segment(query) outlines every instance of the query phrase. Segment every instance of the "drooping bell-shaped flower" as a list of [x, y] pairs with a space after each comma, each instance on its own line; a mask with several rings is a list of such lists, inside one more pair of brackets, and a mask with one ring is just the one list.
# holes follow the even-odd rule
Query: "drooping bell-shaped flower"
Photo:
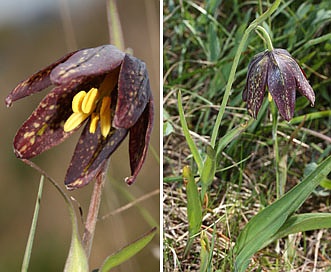
[[88, 183], [104, 169], [107, 161], [129, 132], [129, 152], [131, 171], [131, 176], [125, 179], [128, 184], [132, 184], [135, 180], [145, 159], [152, 129], [153, 117], [153, 101], [145, 63], [138, 59], [117, 49], [110, 44], [98, 47], [80, 50], [70, 53], [62, 58], [23, 81], [7, 96], [6, 101], [7, 106], [11, 106], [12, 102], [32, 94], [39, 92], [52, 85], [54, 87], [44, 98], [39, 105], [18, 131], [14, 139], [14, 150], [17, 158], [29, 159], [47, 150], [63, 141], [81, 126], [85, 125], [75, 150], [65, 178], [65, 184], [68, 189], [80, 188]]
[[310, 101], [312, 106], [314, 105], [315, 99], [314, 91], [308, 82], [304, 73], [298, 64], [286, 50], [282, 49], [274, 49], [274, 50], [262, 52], [254, 56], [248, 67], [246, 85], [242, 96], [244, 101], [247, 101], [247, 105], [248, 111], [252, 117], [256, 118], [263, 101], [266, 88], [267, 87], [278, 108], [280, 114], [284, 119], [288, 121], [293, 118], [295, 105], [296, 94], [296, 90], [298, 91]]

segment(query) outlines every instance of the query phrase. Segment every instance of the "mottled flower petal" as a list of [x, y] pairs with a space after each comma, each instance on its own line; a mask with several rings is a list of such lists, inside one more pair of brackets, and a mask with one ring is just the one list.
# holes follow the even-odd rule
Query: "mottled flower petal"
[[106, 139], [101, 135], [100, 124], [94, 134], [89, 133], [89, 123], [86, 124], [76, 147], [69, 167], [65, 179], [65, 184], [67, 189], [71, 190], [82, 187], [90, 182], [103, 168], [107, 160], [126, 136], [128, 131], [125, 129], [121, 129], [113, 130]]
[[149, 80], [147, 72], [145, 63], [138, 59], [130, 55], [126, 54], [121, 67], [118, 84], [118, 92], [117, 103], [113, 123], [114, 127], [130, 128], [134, 125], [144, 110], [148, 101], [150, 97], [151, 93], [149, 86]]
[[130, 158], [131, 176], [126, 178], [125, 182], [126, 181], [129, 185], [133, 183], [138, 175], [145, 160], [150, 139], [153, 123], [153, 116], [154, 110], [152, 96], [144, 111], [141, 116], [135, 124], [130, 130], [129, 149]]
[[273, 98], [278, 108], [280, 114], [284, 119], [288, 121], [293, 118], [295, 105], [295, 100], [296, 94], [295, 92], [296, 88], [296, 83], [294, 75], [293, 77], [293, 72], [290, 66], [279, 57], [279, 55], [270, 52], [269, 56], [271, 61], [269, 65], [268, 80], [268, 85], [269, 91]]
[[52, 84], [50, 78], [50, 74], [54, 67], [55, 67], [59, 64], [65, 61], [71, 56], [76, 53], [75, 52], [71, 52], [55, 62], [43, 69], [34, 74], [27, 79], [21, 82], [7, 97], [5, 101], [7, 106], [11, 106], [12, 102], [35, 93], [39, 92], [43, 90]]
[[25, 122], [18, 131], [14, 139], [14, 149], [17, 157], [28, 159], [39, 154], [64, 141], [75, 130], [65, 133], [63, 127], [64, 122], [71, 114], [71, 101], [74, 94], [65, 92], [63, 86], [55, 88], [42, 100], [37, 108]]
[[274, 49], [274, 50], [256, 54], [250, 63], [248, 69], [246, 85], [242, 96], [244, 101], [247, 101], [247, 107], [250, 115], [256, 118], [264, 97], [264, 92], [267, 86], [269, 91], [277, 106], [280, 114], [284, 119], [288, 121], [293, 118], [295, 105], [296, 91], [297, 90], [310, 101], [313, 106], [316, 98], [313, 90], [309, 84], [303, 71], [298, 64], [292, 57], [289, 52], [283, 49]]
[[65, 61], [53, 69], [50, 75], [51, 80], [55, 85], [67, 84], [72, 81], [83, 78], [86, 79], [108, 73], [113, 70], [121, 64], [125, 55], [126, 54], [111, 45], [98, 46], [100, 47], [86, 49], [78, 51]]
[[290, 66], [294, 77], [295, 77], [297, 90], [310, 101], [312, 106], [314, 105], [315, 100], [315, 96], [314, 92], [307, 79], [304, 72], [298, 64], [285, 49], [275, 49], [275, 56], [276, 56], [282, 61], [288, 63], [286, 64]]
[[262, 104], [266, 87], [268, 70], [268, 59], [265, 55], [265, 53], [260, 53], [253, 59], [249, 66], [247, 79], [246, 86], [243, 92], [243, 100], [247, 102], [247, 107], [250, 115], [256, 118]]

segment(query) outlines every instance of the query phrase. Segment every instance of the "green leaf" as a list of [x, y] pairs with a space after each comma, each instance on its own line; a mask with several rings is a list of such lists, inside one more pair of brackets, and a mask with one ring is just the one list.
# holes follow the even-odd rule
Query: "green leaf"
[[155, 227], [152, 229], [137, 240], [122, 249], [114, 254], [106, 258], [100, 270], [100, 272], [105, 272], [117, 266], [126, 261], [143, 249], [153, 238], [155, 236], [157, 228]]
[[254, 121], [254, 120], [252, 117], [248, 122], [237, 127], [227, 132], [219, 141], [217, 146], [216, 159], [216, 164], [218, 165], [221, 158], [222, 151], [223, 151], [226, 146], [230, 143], [239, 135], [251, 125]]
[[331, 190], [331, 180], [326, 178], [325, 179], [321, 181], [320, 185], [324, 188], [330, 190]]
[[240, 234], [237, 240], [234, 251], [236, 255], [236, 259], [235, 263], [236, 271], [244, 271], [248, 265], [252, 256], [256, 252], [283, 226], [286, 221], [302, 204], [320, 182], [331, 170], [331, 156], [330, 156], [322, 162], [315, 170], [300, 183], [293, 188], [279, 199], [252, 218], [244, 228]]
[[331, 228], [331, 213], [308, 213], [304, 214], [294, 215], [287, 219], [283, 226], [262, 245], [260, 249], [264, 248], [266, 246], [272, 242], [283, 237], [296, 233], [301, 232], [308, 231], [325, 228]]
[[201, 198], [202, 200], [208, 188], [212, 182], [215, 175], [216, 169], [216, 153], [213, 148], [209, 145], [208, 144], [206, 152], [207, 156], [207, 157], [203, 165], [201, 176], [200, 181], [201, 179], [201, 188], [202, 186], [201, 194]]
[[181, 92], [179, 89], [178, 94], [178, 109], [180, 117], [180, 120], [184, 135], [187, 143], [193, 156], [198, 168], [200, 174], [202, 173], [203, 163], [201, 157], [195, 144], [190, 135], [188, 127], [185, 119], [181, 96]]
[[67, 259], [64, 270], [66, 272], [88, 272], [89, 270], [88, 266], [88, 262], [84, 248], [83, 248], [81, 240], [78, 233], [77, 225], [73, 223], [73, 227], [72, 238], [69, 253]]
[[208, 271], [210, 256], [210, 244], [207, 236], [204, 231], [202, 231], [200, 237], [201, 250], [200, 253], [200, 270], [198, 271], [203, 272]]
[[186, 185], [187, 201], [187, 212], [188, 222], [189, 240], [185, 248], [184, 252], [184, 256], [186, 256], [193, 242], [194, 236], [200, 231], [202, 220], [202, 209], [198, 189], [191, 171], [189, 166], [185, 166], [183, 169], [183, 178]]

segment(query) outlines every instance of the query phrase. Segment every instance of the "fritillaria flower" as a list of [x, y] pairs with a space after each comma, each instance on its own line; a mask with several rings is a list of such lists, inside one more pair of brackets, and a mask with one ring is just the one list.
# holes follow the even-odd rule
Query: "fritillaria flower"
[[282, 49], [274, 49], [274, 50], [262, 52], [254, 56], [249, 65], [248, 69], [246, 85], [243, 94], [243, 100], [247, 102], [248, 111], [252, 117], [256, 118], [263, 101], [265, 92], [267, 86], [270, 93], [278, 108], [280, 114], [284, 119], [288, 121], [293, 118], [295, 105], [296, 91], [297, 90], [310, 101], [313, 107], [315, 100], [315, 95], [313, 89], [309, 84], [303, 71], [298, 64], [286, 50]]
[[12, 102], [32, 94], [39, 92], [52, 85], [53, 89], [48, 93], [18, 131], [14, 139], [14, 150], [17, 158], [29, 159], [43, 152], [60, 143], [82, 126], [85, 125], [76, 147], [65, 178], [65, 184], [68, 189], [80, 188], [88, 183], [97, 175], [106, 169], [105, 164], [129, 132], [129, 152], [131, 171], [131, 176], [125, 179], [128, 184], [132, 184], [140, 170], [145, 159], [150, 138], [153, 120], [153, 102], [145, 63], [134, 57], [119, 50], [110, 44], [99, 47], [81, 50], [70, 53], [49, 66], [38, 72], [19, 84], [6, 98], [6, 103], [9, 107]]

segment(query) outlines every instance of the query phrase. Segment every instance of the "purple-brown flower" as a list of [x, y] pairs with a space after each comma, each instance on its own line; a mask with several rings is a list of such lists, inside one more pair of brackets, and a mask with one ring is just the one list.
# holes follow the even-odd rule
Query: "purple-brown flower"
[[315, 100], [315, 95], [313, 89], [309, 84], [303, 71], [298, 64], [286, 50], [282, 49], [275, 49], [271, 51], [265, 51], [254, 56], [250, 63], [248, 68], [246, 85], [243, 94], [243, 100], [247, 102], [248, 111], [252, 117], [256, 118], [263, 101], [265, 91], [267, 86], [269, 91], [277, 106], [280, 114], [284, 119], [288, 121], [293, 118], [295, 105], [296, 91], [297, 90], [310, 101], [313, 107]]
[[6, 98], [6, 103], [9, 107], [12, 102], [42, 90], [52, 85], [54, 87], [44, 98], [39, 105], [18, 131], [14, 139], [14, 150], [17, 158], [29, 159], [41, 153], [62, 142], [75, 131], [85, 124], [84, 128], [76, 147], [65, 178], [65, 184], [68, 189], [74, 189], [84, 186], [105, 169], [107, 161], [129, 132], [129, 152], [131, 171], [131, 176], [125, 179], [128, 184], [132, 184], [135, 180], [145, 159], [152, 129], [153, 117], [153, 101], [149, 83], [149, 79], [145, 63], [138, 59], [117, 49], [111, 45], [105, 45], [99, 47], [81, 50], [70, 53], [49, 66], [38, 72], [19, 84]]

